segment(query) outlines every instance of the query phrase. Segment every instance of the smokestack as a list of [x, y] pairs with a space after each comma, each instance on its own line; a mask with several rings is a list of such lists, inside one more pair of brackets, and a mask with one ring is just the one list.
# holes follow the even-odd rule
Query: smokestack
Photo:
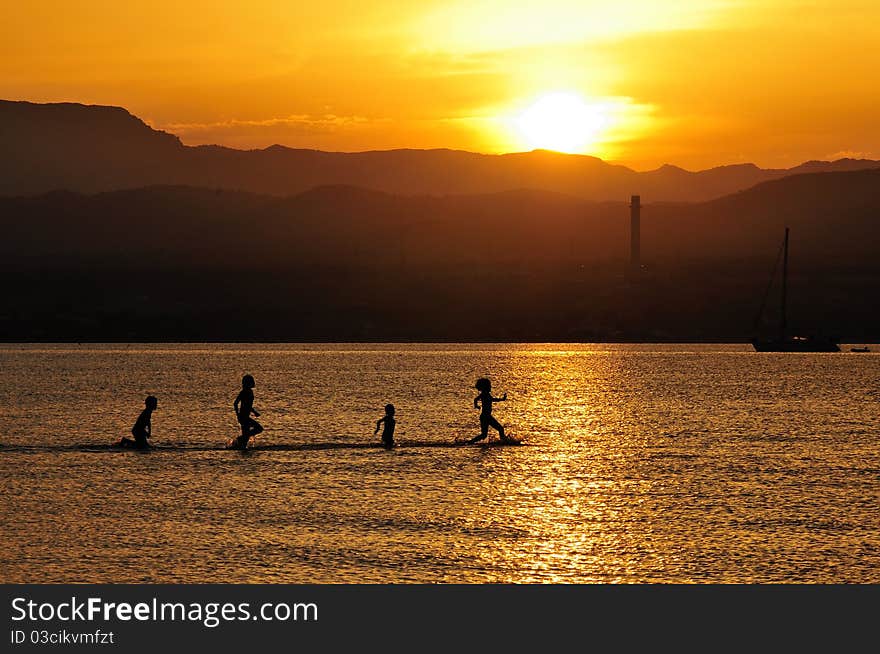
[[640, 253], [640, 195], [632, 195], [630, 207], [631, 211], [631, 272], [637, 273], [641, 270]]

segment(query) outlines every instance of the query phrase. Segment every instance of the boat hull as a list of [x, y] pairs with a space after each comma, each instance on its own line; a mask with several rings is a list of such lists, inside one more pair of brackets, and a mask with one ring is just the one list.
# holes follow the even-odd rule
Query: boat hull
[[796, 338], [794, 339], [759, 340], [755, 339], [752, 343], [756, 352], [840, 352], [839, 345], [831, 341], [819, 339]]

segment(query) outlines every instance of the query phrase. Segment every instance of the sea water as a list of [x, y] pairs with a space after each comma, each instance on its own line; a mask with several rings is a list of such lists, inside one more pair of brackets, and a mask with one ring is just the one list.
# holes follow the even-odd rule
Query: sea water
[[[880, 353], [760, 354], [743, 345], [450, 344], [275, 344], [0, 345], [0, 582], [254, 582], [305, 583], [514, 582], [531, 583], [880, 582]], [[509, 395], [494, 414], [523, 447], [436, 447], [478, 434], [474, 381], [489, 376], [495, 396]], [[256, 377], [255, 404], [266, 430], [247, 453], [219, 449], [239, 432], [232, 405], [245, 372]], [[158, 397], [152, 451], [119, 451], [105, 446], [130, 431], [148, 393]], [[374, 426], [389, 401], [397, 407], [396, 449], [360, 447], [381, 442]]]

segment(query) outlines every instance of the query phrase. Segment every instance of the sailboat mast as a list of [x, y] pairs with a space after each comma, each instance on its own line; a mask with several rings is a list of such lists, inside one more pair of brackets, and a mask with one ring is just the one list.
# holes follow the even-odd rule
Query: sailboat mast
[[784, 244], [783, 265], [782, 286], [781, 309], [780, 339], [784, 341], [787, 327], [787, 290], [788, 268], [789, 231], [786, 226], [785, 231]]

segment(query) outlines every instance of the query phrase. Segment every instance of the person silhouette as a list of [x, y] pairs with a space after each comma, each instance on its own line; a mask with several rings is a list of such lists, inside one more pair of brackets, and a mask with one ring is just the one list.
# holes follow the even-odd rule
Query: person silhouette
[[242, 377], [242, 387], [233, 404], [234, 410], [241, 428], [241, 435], [232, 440], [227, 446], [231, 449], [247, 449], [249, 439], [264, 431], [263, 427], [250, 416], [260, 417], [259, 412], [253, 407], [255, 381], [252, 375], [247, 374]]
[[384, 425], [382, 436], [383, 444], [385, 448], [392, 448], [394, 445], [393, 437], [396, 425], [395, 413], [395, 409], [394, 405], [389, 403], [385, 407], [385, 415], [376, 422], [376, 426], [374, 434], [378, 433], [380, 426]]
[[112, 445], [114, 446], [141, 449], [146, 449], [152, 447], [147, 439], [152, 437], [151, 428], [151, 414], [157, 407], [157, 398], [153, 396], [149, 396], [145, 398], [145, 407], [138, 417], [131, 430], [134, 440], [130, 439], [126, 437], [122, 437]]
[[488, 434], [488, 429], [490, 426], [498, 431], [500, 439], [504, 442], [514, 442], [510, 438], [506, 436], [504, 428], [492, 415], [492, 411], [493, 403], [507, 401], [507, 395], [506, 393], [500, 398], [493, 397], [491, 393], [491, 383], [489, 379], [485, 378], [479, 378], [474, 387], [481, 392], [474, 399], [474, 409], [481, 408], [480, 419], [481, 433], [477, 436], [467, 441], [468, 444], [472, 444], [487, 438]]

